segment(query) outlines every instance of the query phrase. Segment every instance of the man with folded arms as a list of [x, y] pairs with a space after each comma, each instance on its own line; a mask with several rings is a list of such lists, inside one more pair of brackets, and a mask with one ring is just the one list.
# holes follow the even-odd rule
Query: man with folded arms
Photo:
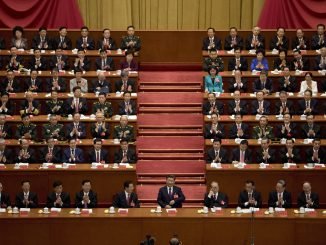
[[30, 191], [30, 182], [29, 180], [25, 180], [21, 182], [22, 190], [22, 191], [17, 194], [16, 197], [15, 202], [15, 206], [19, 208], [37, 208], [38, 206], [38, 198], [36, 193]]
[[3, 192], [3, 186], [1, 182], [0, 183], [0, 208], [6, 208], [10, 206], [11, 206], [10, 198], [9, 194]]
[[47, 198], [47, 202], [46, 206], [49, 208], [55, 207], [56, 208], [69, 208], [70, 206], [70, 197], [69, 193], [63, 192], [63, 188], [62, 183], [61, 181], [55, 181], [53, 184], [53, 192], [50, 193]]
[[182, 204], [185, 200], [185, 197], [180, 187], [175, 186], [175, 179], [176, 179], [174, 175], [168, 175], [166, 178], [166, 186], [160, 188], [157, 199], [157, 203], [163, 208], [182, 208]]
[[221, 148], [221, 139], [214, 139], [213, 143], [213, 147], [211, 148], [207, 151], [207, 158], [206, 162], [209, 163], [226, 163], [227, 161], [227, 153], [225, 149]]
[[297, 204], [298, 208], [304, 207], [305, 208], [309, 208], [318, 209], [319, 207], [319, 195], [316, 193], [311, 191], [312, 188], [310, 183], [306, 181], [306, 182], [303, 183], [303, 191], [298, 195]]
[[255, 185], [254, 181], [250, 180], [247, 180], [245, 183], [245, 188], [239, 195], [238, 205], [242, 208], [248, 208], [252, 207], [257, 208], [261, 208], [262, 205], [261, 194], [255, 190]]
[[269, 207], [278, 208], [291, 208], [292, 205], [291, 194], [290, 192], [286, 191], [286, 182], [282, 179], [277, 181], [275, 191], [270, 192], [269, 194], [268, 205]]
[[219, 185], [216, 181], [212, 181], [210, 186], [210, 190], [209, 192], [205, 194], [204, 201], [205, 206], [209, 208], [218, 207], [227, 208], [228, 204], [228, 197], [226, 194], [219, 191]]
[[117, 193], [113, 202], [112, 206], [116, 207], [117, 208], [139, 208], [140, 206], [140, 202], [139, 202], [137, 194], [134, 191], [134, 185], [132, 181], [125, 181], [124, 184], [124, 191]]
[[96, 208], [97, 206], [97, 195], [91, 188], [91, 181], [89, 180], [83, 180], [82, 183], [82, 189], [80, 192], [76, 193], [75, 202], [75, 206], [79, 208]]

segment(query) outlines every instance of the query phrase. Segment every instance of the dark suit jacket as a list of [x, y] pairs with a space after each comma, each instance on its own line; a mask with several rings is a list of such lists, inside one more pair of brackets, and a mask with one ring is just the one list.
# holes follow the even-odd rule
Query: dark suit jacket
[[[282, 64], [282, 60], [278, 57], [274, 59], [273, 63], [273, 67], [274, 71], [275, 69], [279, 70], [283, 70], [284, 66], [283, 65], [280, 64]], [[290, 62], [287, 58], [286, 61], [286, 65], [285, 65], [286, 67], [290, 67]]]
[[282, 133], [282, 126], [285, 124], [281, 123], [283, 124], [278, 124], [276, 127], [276, 137], [279, 138], [299, 138], [299, 136], [296, 128], [296, 124], [291, 122], [290, 125], [290, 130], [291, 128], [290, 132], [289, 132], [285, 129], [284, 133]]
[[[264, 100], [263, 105], [264, 111], [263, 115], [269, 115], [270, 113], [270, 102], [266, 100]], [[256, 115], [257, 113], [258, 107], [259, 109], [259, 104], [257, 100], [254, 100], [252, 103], [252, 115]]]
[[[242, 57], [240, 57], [240, 62], [241, 66], [236, 69], [238, 69], [242, 71], [247, 71], [248, 69], [248, 63], [246, 58]], [[231, 71], [235, 70], [236, 68], [236, 60], [234, 56], [233, 58], [230, 59], [228, 65], [228, 70]]]
[[63, 151], [62, 162], [69, 163], [83, 163], [85, 162], [83, 154], [83, 150], [79, 148], [76, 148], [75, 151], [75, 161], [70, 160], [71, 153], [70, 146]]
[[126, 90], [128, 89], [122, 90], [123, 81], [121, 80], [119, 80], [115, 81], [115, 92], [119, 91], [120, 92], [132, 92], [132, 93], [136, 92], [136, 90], [135, 81], [128, 79], [127, 84], [127, 88], [130, 86], [132, 90], [133, 91], [130, 91]]
[[[232, 43], [232, 38], [229, 34], [225, 39], [224, 48], [226, 50], [231, 50], [235, 47], [231, 47]], [[242, 37], [241, 37], [237, 35], [236, 38], [236, 44], [237, 42], [236, 46], [241, 48], [242, 50], [243, 46], [243, 41]]]
[[[244, 134], [242, 134], [244, 135], [240, 137], [243, 139], [248, 139], [249, 137], [249, 126], [247, 124], [243, 123], [241, 123], [241, 128]], [[229, 134], [229, 138], [233, 139], [238, 138], [237, 134], [238, 128], [237, 130], [237, 126], [235, 123], [231, 126]]]
[[210, 199], [208, 196], [208, 193], [205, 193], [204, 200], [204, 205], [209, 208], [218, 207], [227, 208], [228, 204], [228, 197], [225, 193], [219, 192], [218, 191], [218, 195], [215, 200], [213, 197], [213, 195]]
[[28, 159], [20, 159], [18, 158], [19, 156], [20, 149], [18, 149], [15, 155], [15, 162], [20, 163], [18, 162], [31, 163], [36, 163], [38, 162], [35, 153], [34, 149], [31, 149], [29, 146], [28, 150], [27, 150], [30, 156]]
[[311, 192], [310, 197], [310, 198], [313, 203], [313, 205], [311, 206], [307, 204], [306, 196], [304, 192], [303, 191], [299, 193], [297, 200], [297, 207], [299, 208], [301, 207], [318, 209], [319, 207], [319, 195], [317, 193]]
[[265, 161], [263, 158], [263, 153], [262, 149], [258, 149], [256, 152], [256, 162], [259, 163], [263, 163], [261, 162], [268, 163], [275, 163], [277, 159], [275, 159], [276, 151], [273, 149], [269, 148], [268, 150], [270, 157], [270, 158]]
[[[94, 50], [95, 48], [95, 44], [94, 40], [90, 37], [88, 35], [87, 40], [87, 42], [88, 46], [84, 49], [90, 50]], [[82, 44], [83, 46], [83, 39], [84, 38], [80, 37], [76, 40], [76, 48], [79, 49], [83, 49]]]
[[[216, 36], [214, 36], [214, 49], [221, 50], [222, 45], [221, 44], [221, 40]], [[202, 50], [208, 50], [208, 47], [210, 43], [209, 37], [205, 37], [203, 40], [202, 45]]]
[[[203, 114], [206, 115], [210, 115], [210, 113], [211, 105], [209, 101], [205, 101], [207, 102], [204, 102], [203, 107]], [[223, 114], [224, 110], [223, 107], [223, 103], [220, 102], [216, 100], [215, 102], [215, 106], [218, 111], [217, 113], [219, 114]]]
[[79, 136], [73, 135], [75, 136], [71, 137], [70, 133], [71, 133], [74, 127], [74, 123], [71, 123], [66, 126], [66, 137], [70, 139], [70, 138], [76, 138], [81, 139], [86, 138], [86, 127], [84, 123], [80, 123], [79, 121], [78, 128], [78, 132], [80, 132], [80, 135]]
[[[113, 59], [111, 57], [107, 57], [105, 61], [105, 65], [104, 63], [105, 69], [103, 69], [107, 71], [114, 70], [115, 70], [115, 65]], [[102, 67], [102, 60], [101, 58], [97, 58], [95, 62], [96, 68], [98, 70], [103, 70]]]
[[[207, 157], [206, 162], [208, 163], [212, 163], [215, 159], [216, 157], [214, 148], [210, 148], [207, 152]], [[225, 163], [229, 161], [228, 160], [227, 152], [224, 148], [220, 148], [219, 152], [219, 156], [221, 160], [221, 163]]]
[[[56, 163], [60, 163], [61, 161], [61, 157], [62, 157], [61, 153], [61, 149], [57, 146], [54, 146], [52, 153], [53, 157], [52, 156], [52, 161], [50, 162]], [[39, 153], [40, 155], [40, 159], [42, 163], [43, 163], [47, 162], [46, 157], [46, 156], [48, 153], [48, 148], [47, 146], [43, 148], [42, 148]]]
[[[232, 155], [231, 162], [234, 161], [240, 161], [240, 149], [238, 148], [232, 150]], [[248, 148], [245, 152], [245, 163], [252, 163], [252, 151], [249, 149]]]
[[74, 70], [79, 69], [83, 71], [89, 71], [91, 67], [91, 63], [88, 57], [86, 55], [83, 60], [83, 65], [81, 66], [79, 62], [76, 67], [75, 65], [75, 61], [73, 62], [72, 69]]
[[2, 50], [6, 48], [5, 41], [3, 38], [0, 38], [0, 49]]
[[130, 103], [132, 108], [132, 112], [130, 114], [128, 111], [128, 114], [125, 112], [125, 102], [123, 101], [119, 103], [119, 115], [132, 115], [136, 115], [137, 113], [136, 105], [134, 101], [130, 100]]
[[273, 36], [270, 42], [270, 50], [276, 49], [279, 50], [281, 49], [288, 50], [289, 46], [289, 44], [288, 40], [286, 36], [283, 36], [283, 44], [279, 46], [276, 45], [278, 41], [277, 35]]
[[[298, 107], [297, 114], [300, 115], [304, 114], [304, 110], [306, 109], [306, 103], [304, 99], [303, 99], [298, 102]], [[318, 114], [317, 105], [317, 100], [313, 99], [311, 99], [310, 103], [311, 113], [315, 115]]]
[[324, 41], [320, 46], [319, 41], [319, 36], [320, 35], [316, 34], [312, 36], [311, 43], [311, 49], [314, 50], [320, 49], [320, 48], [325, 46], [326, 36], [326, 35], [324, 35], [324, 39], [323, 39]]
[[[240, 112], [242, 115], [246, 115], [248, 112], [247, 103], [246, 101], [241, 99], [240, 102]], [[236, 113], [235, 110], [236, 105], [235, 100], [232, 100], [228, 101], [228, 111], [230, 115], [231, 113], [231, 115]]]
[[[81, 114], [86, 114], [87, 112], [87, 102], [85, 98], [79, 98], [79, 111], [77, 111]], [[68, 98], [65, 103], [66, 113], [69, 114], [73, 114], [75, 112], [75, 108], [72, 108], [71, 106], [74, 99], [73, 97], [69, 98]]]
[[46, 58], [45, 57], [41, 57], [40, 60], [40, 66], [36, 66], [36, 61], [35, 57], [32, 57], [30, 61], [29, 60], [28, 68], [31, 69], [35, 69], [39, 71], [44, 71], [48, 69], [48, 62]]
[[289, 78], [290, 84], [285, 86], [285, 78], [283, 77], [282, 76], [279, 80], [279, 91], [294, 92], [298, 92], [297, 85], [295, 77], [290, 76]]
[[308, 39], [304, 36], [303, 38], [304, 44], [304, 46], [300, 46], [300, 43], [298, 37], [296, 37], [293, 39], [292, 40], [292, 49], [308, 50], [310, 49], [310, 43]]
[[0, 88], [1, 92], [5, 92], [16, 93], [21, 92], [22, 86], [21, 87], [21, 83], [16, 77], [13, 81], [12, 88], [13, 86], [13, 91], [8, 91], [6, 90], [8, 83], [8, 79], [6, 78], [4, 78], [0, 85]]
[[256, 48], [251, 46], [252, 41], [253, 37], [253, 34], [251, 34], [246, 38], [245, 43], [245, 47], [247, 50], [256, 49], [265, 49], [265, 40], [264, 35], [263, 37], [260, 33], [258, 36], [258, 40], [260, 43]]
[[134, 192], [131, 193], [129, 199], [129, 203], [127, 203], [125, 191], [118, 192], [115, 196], [112, 206], [116, 207], [117, 208], [139, 208], [140, 206], [140, 202], [139, 202], [137, 194]]
[[314, 60], [314, 65], [313, 69], [317, 71], [320, 70], [326, 69], [326, 65], [325, 65], [322, 67], [319, 66], [321, 61], [321, 55], [319, 55], [315, 57]]
[[273, 91], [273, 84], [271, 80], [272, 79], [267, 78], [265, 82], [265, 86], [263, 87], [261, 82], [260, 79], [256, 79], [254, 82], [254, 92], [257, 92], [263, 90], [265, 88], [270, 91], [271, 94]]
[[[40, 78], [36, 78], [35, 81], [35, 86], [38, 88], [36, 89], [31, 91], [34, 92], [43, 92], [42, 80]], [[31, 86], [32, 86], [32, 82], [31, 78], [27, 78], [25, 81], [25, 87], [24, 91], [28, 91]]]
[[[245, 203], [248, 202], [249, 198], [248, 196], [248, 192], [244, 190], [245, 191], [241, 191], [239, 195], [238, 204], [241, 208], [248, 208], [250, 207], [249, 203], [246, 207]], [[253, 198], [256, 200], [257, 204], [253, 207], [257, 208], [261, 208], [262, 204], [261, 193], [254, 190], [253, 193]]]
[[[70, 38], [66, 36], [63, 41], [63, 42], [62, 44], [61, 41], [60, 36], [56, 36], [56, 37], [52, 39], [52, 47], [54, 50], [58, 48], [60, 48], [64, 50], [71, 50], [72, 48], [72, 43]], [[63, 48], [63, 43], [65, 43], [66, 44], [66, 48]]]
[[[87, 204], [87, 208], [96, 208], [97, 206], [97, 193], [96, 193], [93, 191], [91, 189], [88, 195], [90, 202], [91, 203]], [[82, 204], [84, 193], [83, 191], [79, 191], [81, 192], [77, 192], [75, 198], [75, 206], [79, 208], [84, 208], [84, 204]]]
[[48, 47], [46, 48], [42, 47], [44, 48], [38, 46], [42, 44], [41, 43], [41, 40], [40, 35], [36, 35], [32, 40], [32, 44], [31, 48], [34, 49], [51, 50], [52, 48], [52, 42], [48, 36], [45, 36], [45, 43], [47, 43]]
[[[320, 159], [320, 163], [325, 163], [326, 157], [326, 150], [322, 147], [320, 147], [318, 151], [318, 158]], [[307, 161], [305, 162], [309, 163], [313, 162], [317, 163], [317, 161], [315, 161], [312, 159], [313, 155], [313, 148], [311, 147], [305, 150], [306, 154]]]
[[5, 62], [9, 69], [17, 70], [19, 69], [19, 65], [24, 65], [25, 61], [24, 63], [24, 60], [22, 56], [16, 56], [16, 59], [17, 63], [20, 63], [15, 65], [13, 64], [14, 63], [10, 64], [10, 59], [11, 61], [12, 56], [6, 56], [8, 57], [4, 58]]
[[218, 123], [217, 130], [216, 132], [210, 132], [211, 130], [212, 124], [211, 123], [207, 124], [206, 123], [204, 130], [204, 135], [205, 139], [209, 139], [226, 138], [223, 136], [225, 132], [224, 131], [224, 126], [222, 124]]
[[240, 90], [240, 92], [247, 92], [248, 89], [247, 84], [247, 80], [243, 78], [241, 80], [243, 85], [242, 86], [240, 89], [238, 87], [234, 87], [234, 84], [236, 84], [236, 82], [234, 78], [231, 78], [229, 81], [229, 92], [232, 93], [236, 90]]
[[300, 64], [296, 67], [295, 63], [298, 61], [295, 59], [292, 60], [291, 63], [290, 69], [293, 71], [297, 70], [298, 68], [298, 70], [309, 71], [310, 69], [310, 63], [308, 59], [304, 57], [302, 57], [301, 62], [302, 60], [302, 65]]
[[[57, 66], [58, 61], [58, 57], [55, 55], [51, 57], [49, 61], [49, 66], [51, 70], [54, 68], [58, 68], [58, 64]], [[66, 55], [62, 55], [61, 57], [61, 61], [65, 62], [64, 63], [61, 68], [61, 70], [68, 70], [69, 68], [69, 61], [67, 56]]]
[[133, 71], [138, 71], [138, 64], [136, 60], [134, 58], [130, 63], [129, 65], [128, 62], [125, 60], [120, 63], [120, 69], [123, 70], [127, 68], [130, 68], [132, 72]]
[[[93, 123], [91, 126], [91, 134], [93, 138], [109, 139], [107, 138], [109, 138], [110, 130], [109, 123], [104, 123], [102, 124], [102, 129], [97, 132], [95, 131], [96, 127], [96, 123]], [[103, 130], [103, 126], [104, 126], [103, 124], [105, 124], [105, 125], [106, 130]]]
[[[289, 112], [291, 115], [295, 114], [294, 105], [293, 107], [293, 102], [289, 100], [287, 100], [286, 103], [286, 108], [288, 108]], [[282, 105], [282, 103], [280, 100], [276, 102], [275, 105], [276, 113], [277, 115], [280, 114], [280, 109]]]
[[[14, 111], [14, 103], [10, 100], [8, 100], [6, 104], [6, 107], [7, 111], [4, 110], [0, 112], [0, 114], [9, 115], [13, 115]], [[0, 100], [0, 107], [2, 106], [2, 102]]]
[[0, 163], [5, 164], [9, 164], [13, 163], [13, 151], [11, 149], [5, 148], [4, 152], [2, 157], [0, 157]]
[[313, 124], [312, 129], [315, 133], [315, 136], [314, 137], [312, 136], [308, 136], [309, 128], [309, 127], [307, 123], [302, 126], [302, 137], [303, 139], [307, 138], [321, 138], [320, 135], [321, 137], [320, 126], [318, 124], [314, 123]]
[[[112, 93], [113, 91], [112, 87], [110, 82], [106, 80], [105, 79], [101, 85], [98, 79], [94, 81], [93, 80], [92, 90], [89, 89], [90, 92], [103, 92], [107, 94], [108, 93]], [[97, 89], [97, 87], [100, 87], [100, 90]]]
[[168, 193], [167, 186], [166, 186], [159, 188], [159, 191], [157, 199], [158, 204], [163, 208], [165, 208], [168, 204], [169, 206], [170, 201], [174, 200], [175, 202], [173, 206], [172, 204], [172, 208], [182, 208], [182, 204], [185, 200], [185, 197], [180, 187], [174, 186], [173, 187], [172, 197]]
[[[134, 150], [130, 148], [128, 148], [127, 153], [128, 164], [129, 163], [136, 163], [137, 161], [137, 156]], [[114, 157], [114, 162], [116, 163], [120, 163], [122, 160], [123, 156], [123, 152], [121, 148], [119, 150], [115, 152]]]
[[58, 205], [59, 204], [54, 205], [55, 202], [57, 198], [56, 199], [56, 194], [55, 192], [51, 192], [47, 197], [47, 201], [46, 206], [49, 208], [55, 207], [56, 208], [70, 208], [70, 197], [69, 193], [63, 192], [60, 195], [61, 199], [63, 203], [62, 206]]
[[[282, 208], [291, 208], [292, 204], [291, 193], [285, 190], [283, 193], [283, 196], [282, 196], [284, 203], [282, 206]], [[280, 207], [276, 204], [278, 201], [278, 195], [277, 191], [273, 191], [269, 193], [268, 206], [271, 207]]]
[[0, 203], [0, 208], [8, 208], [6, 207], [11, 206], [10, 198], [9, 194], [1, 192]]
[[[57, 91], [60, 92], [66, 92], [66, 83], [64, 79], [60, 77], [58, 79], [58, 83], [60, 87], [61, 88]], [[45, 91], [47, 92], [51, 92], [52, 90], [53, 84], [52, 86], [53, 82], [53, 78], [49, 78], [47, 79], [46, 80], [46, 84]]]
[[287, 150], [286, 147], [285, 147], [280, 150], [281, 162], [283, 163], [287, 163], [291, 162], [295, 163], [299, 163], [303, 162], [303, 159], [301, 158], [299, 150], [297, 148], [293, 148], [293, 158], [289, 158], [286, 154], [287, 154]]
[[[28, 204], [27, 208], [37, 208], [38, 206], [38, 199], [37, 194], [33, 192], [29, 192], [28, 201], [30, 201], [29, 206]], [[23, 192], [19, 192], [16, 196], [15, 202], [15, 206], [19, 208], [26, 208], [25, 204], [23, 203], [24, 199], [24, 194]]]
[[97, 47], [98, 49], [107, 50], [116, 50], [117, 48], [115, 40], [111, 37], [109, 37], [109, 45], [107, 46], [102, 44], [104, 44], [104, 38], [99, 39], [97, 43]]
[[[107, 150], [106, 150], [102, 148], [100, 152], [100, 161], [108, 162], [108, 154]], [[92, 162], [96, 162], [96, 153], [94, 149], [92, 149], [89, 153], [89, 161]]]

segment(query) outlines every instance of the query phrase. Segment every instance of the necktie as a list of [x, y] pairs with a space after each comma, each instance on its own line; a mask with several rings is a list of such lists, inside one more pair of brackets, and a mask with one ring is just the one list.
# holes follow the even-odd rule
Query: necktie
[[240, 150], [240, 162], [243, 163], [244, 163], [245, 159], [244, 158], [244, 151]]
[[128, 205], [130, 204], [130, 196], [127, 192], [126, 196], [126, 200]]
[[237, 124], [237, 129], [240, 130], [241, 129], [241, 125], [239, 124]]
[[[278, 193], [278, 201], [282, 200], [280, 199], [282, 198], [282, 194], [280, 193]], [[278, 207], [279, 205], [280, 209], [282, 207], [282, 203], [280, 202], [279, 203]]]
[[100, 162], [100, 152], [98, 151], [96, 151], [96, 162]]
[[102, 59], [102, 70], [104, 70], [105, 64], [105, 59]]
[[52, 153], [53, 149], [51, 148], [49, 148], [49, 154], [52, 155]]
[[310, 101], [306, 101], [306, 108], [310, 108]]
[[252, 198], [252, 193], [248, 193], [248, 199], [251, 200]]
[[219, 157], [219, 151], [215, 151], [215, 157]]
[[3, 125], [0, 125], [0, 130], [2, 133], [3, 129]]
[[213, 200], [216, 200], [216, 194], [213, 194]]
[[308, 194], [306, 194], [306, 201], [310, 200], [310, 195]]
[[77, 97], [75, 100], [75, 112], [77, 112], [78, 114], [79, 110], [79, 100]]
[[169, 187], [169, 192], [168, 193], [171, 198], [172, 196], [172, 189], [173, 188]]
[[[87, 204], [88, 206], [87, 202], [84, 202], [84, 208], [87, 208]], [[85, 193], [85, 196], [88, 196], [88, 193]]]

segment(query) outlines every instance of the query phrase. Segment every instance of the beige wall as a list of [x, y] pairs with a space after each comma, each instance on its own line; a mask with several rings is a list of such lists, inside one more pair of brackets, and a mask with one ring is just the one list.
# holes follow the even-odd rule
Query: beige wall
[[213, 26], [217, 29], [225, 29], [231, 26], [236, 26], [242, 29], [249, 29], [257, 23], [264, 0], [77, 0], [85, 23], [91, 28], [96, 28], [100, 29], [107, 27], [114, 29], [125, 29], [128, 25], [132, 24], [138, 29], [150, 30], [167, 29], [171, 30], [200, 29], [205, 29], [209, 26]]

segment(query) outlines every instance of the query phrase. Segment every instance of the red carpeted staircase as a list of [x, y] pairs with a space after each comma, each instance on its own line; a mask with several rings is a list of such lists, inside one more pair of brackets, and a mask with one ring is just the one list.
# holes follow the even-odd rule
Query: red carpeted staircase
[[137, 143], [138, 161], [136, 170], [138, 182], [137, 189], [138, 195], [144, 206], [156, 206], [156, 199], [159, 188], [165, 184], [165, 176], [169, 174], [174, 174], [177, 178], [177, 184], [182, 187], [186, 197], [186, 202], [184, 206], [201, 206], [204, 194], [206, 190], [205, 179], [204, 144], [203, 134], [202, 97], [202, 72], [184, 72], [141, 72], [140, 77], [138, 99], [138, 134]]

